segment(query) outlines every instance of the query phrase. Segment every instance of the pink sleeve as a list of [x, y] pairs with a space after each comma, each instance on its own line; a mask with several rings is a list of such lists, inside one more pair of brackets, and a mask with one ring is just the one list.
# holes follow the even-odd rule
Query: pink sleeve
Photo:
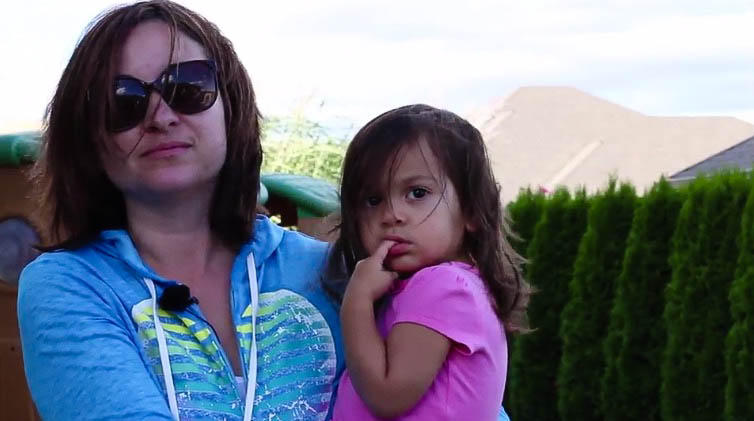
[[484, 318], [480, 315], [485, 311], [491, 311], [491, 306], [482, 282], [476, 275], [453, 265], [444, 264], [423, 269], [415, 274], [408, 281], [405, 287], [394, 297], [391, 305], [395, 314], [395, 319], [389, 328], [398, 323], [408, 322], [422, 325], [436, 331], [461, 346], [461, 352], [473, 353], [485, 344], [482, 325]]

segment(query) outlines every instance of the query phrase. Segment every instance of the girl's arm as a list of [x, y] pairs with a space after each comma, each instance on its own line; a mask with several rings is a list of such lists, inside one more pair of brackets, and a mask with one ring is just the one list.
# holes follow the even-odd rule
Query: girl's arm
[[396, 274], [385, 270], [382, 265], [387, 252], [393, 243], [386, 240], [372, 256], [358, 263], [348, 286], [341, 309], [342, 326], [346, 352], [346, 362], [354, 387], [367, 406], [377, 417], [394, 417], [412, 408], [420, 399], [429, 387], [443, 364], [450, 349], [450, 342], [447, 337], [429, 328], [413, 323], [400, 323], [395, 325], [385, 342], [377, 329], [374, 314], [374, 301], [384, 294], [396, 278]]

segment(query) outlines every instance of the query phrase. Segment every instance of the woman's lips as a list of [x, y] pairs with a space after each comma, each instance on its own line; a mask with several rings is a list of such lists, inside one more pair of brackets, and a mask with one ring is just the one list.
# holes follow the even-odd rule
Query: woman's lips
[[143, 157], [156, 158], [160, 158], [172, 156], [179, 154], [192, 146], [186, 143], [178, 142], [167, 142], [159, 144], [152, 148], [144, 152], [141, 156]]

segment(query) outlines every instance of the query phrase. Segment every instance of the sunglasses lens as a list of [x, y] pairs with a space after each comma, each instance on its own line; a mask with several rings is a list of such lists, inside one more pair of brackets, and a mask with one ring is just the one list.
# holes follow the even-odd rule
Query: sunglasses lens
[[163, 91], [163, 95], [174, 110], [183, 114], [195, 114], [209, 109], [214, 103], [217, 98], [217, 90], [214, 64], [210, 61], [203, 60], [185, 62], [174, 65], [169, 70]]
[[183, 114], [195, 114], [209, 109], [217, 99], [217, 80], [214, 62], [210, 60], [195, 60], [170, 65], [156, 82], [146, 83], [129, 76], [120, 76], [115, 79], [114, 110], [109, 114], [108, 129], [113, 132], [125, 131], [138, 125], [145, 117], [149, 102], [149, 93], [154, 90], [160, 93], [167, 104], [174, 110]]
[[139, 123], [145, 116], [148, 104], [148, 97], [141, 82], [135, 79], [124, 77], [120, 77], [115, 79], [114, 110], [110, 117], [110, 130], [114, 132], [123, 131], [133, 127]]

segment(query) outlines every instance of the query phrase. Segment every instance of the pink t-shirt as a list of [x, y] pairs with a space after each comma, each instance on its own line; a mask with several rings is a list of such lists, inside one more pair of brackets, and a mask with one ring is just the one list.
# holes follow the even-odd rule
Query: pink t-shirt
[[[507, 346], [505, 334], [492, 306], [484, 284], [476, 268], [464, 263], [450, 262], [422, 269], [407, 280], [399, 284], [388, 299], [385, 309], [378, 320], [378, 328], [384, 339], [396, 323], [409, 322], [426, 326], [449, 338], [452, 344], [446, 360], [431, 385], [415, 406], [394, 420], [430, 421], [445, 420], [496, 420], [503, 396], [507, 369]], [[368, 409], [356, 392], [347, 371], [341, 379], [334, 410], [333, 421], [358, 421], [379, 420]]]

